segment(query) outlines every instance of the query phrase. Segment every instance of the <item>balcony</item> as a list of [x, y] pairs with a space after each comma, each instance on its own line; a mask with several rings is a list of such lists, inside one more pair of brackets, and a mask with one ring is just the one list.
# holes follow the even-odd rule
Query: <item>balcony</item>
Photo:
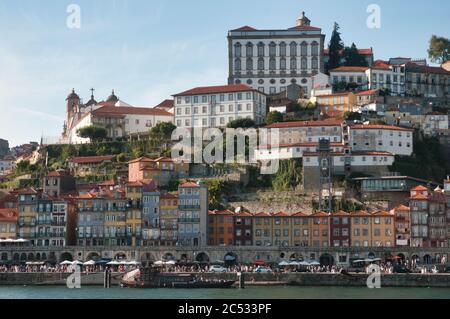
[[179, 218], [178, 221], [179, 222], [197, 223], [201, 222], [200, 221], [200, 218]]
[[200, 205], [179, 205], [179, 209], [184, 210], [198, 210], [200, 209]]

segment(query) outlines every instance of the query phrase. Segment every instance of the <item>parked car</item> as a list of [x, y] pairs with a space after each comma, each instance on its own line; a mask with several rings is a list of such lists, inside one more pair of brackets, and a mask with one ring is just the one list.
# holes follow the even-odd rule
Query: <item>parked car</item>
[[209, 270], [211, 272], [220, 272], [222, 273], [227, 272], [227, 269], [222, 266], [218, 265], [212, 265]]
[[273, 271], [269, 268], [261, 266], [258, 266], [254, 271], [254, 272], [259, 273], [268, 273]]

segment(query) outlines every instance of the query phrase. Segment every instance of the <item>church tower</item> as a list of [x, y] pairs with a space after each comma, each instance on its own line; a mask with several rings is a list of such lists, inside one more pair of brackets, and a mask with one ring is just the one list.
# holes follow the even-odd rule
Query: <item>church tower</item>
[[311, 23], [310, 19], [309, 19], [305, 16], [305, 12], [304, 11], [300, 14], [302, 15], [297, 19], [296, 25], [299, 26], [310, 26], [310, 21]]
[[67, 115], [67, 120], [69, 123], [69, 121], [76, 112], [80, 105], [80, 97], [76, 94], [74, 89], [72, 89], [72, 91], [68, 96], [66, 99], [67, 103], [67, 111], [66, 109]]

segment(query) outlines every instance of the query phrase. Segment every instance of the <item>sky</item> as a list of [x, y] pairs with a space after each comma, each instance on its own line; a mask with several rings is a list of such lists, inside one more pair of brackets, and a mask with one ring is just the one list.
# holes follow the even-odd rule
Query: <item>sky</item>
[[[154, 106], [173, 94], [198, 86], [227, 84], [228, 71], [227, 31], [246, 25], [264, 29], [282, 29], [294, 26], [298, 16], [305, 11], [313, 26], [321, 27], [328, 44], [334, 21], [339, 23], [345, 44], [350, 46], [353, 41], [360, 48], [373, 47], [376, 59], [386, 59], [397, 56], [427, 58], [428, 42], [432, 34], [450, 37], [450, 2], [446, 0], [417, 1], [413, 0], [211, 0], [19, 0], [0, 0], [0, 138], [9, 140], [10, 147], [31, 141], [39, 141], [41, 136], [56, 137], [61, 134], [65, 117], [65, 99], [73, 87], [85, 101], [89, 100], [91, 87], [95, 88], [96, 101], [105, 100], [113, 88], [121, 100], [135, 106]], [[366, 10], [372, 3], [380, 7], [381, 28], [368, 28], [366, 22], [370, 14]], [[80, 7], [80, 28], [69, 28], [66, 21], [74, 15], [67, 9], [72, 3]]]

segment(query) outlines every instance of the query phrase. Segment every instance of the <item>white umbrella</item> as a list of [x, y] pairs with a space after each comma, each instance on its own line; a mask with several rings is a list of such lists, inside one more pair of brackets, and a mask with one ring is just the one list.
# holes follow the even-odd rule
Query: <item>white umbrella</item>
[[119, 265], [126, 265], [129, 263], [125, 260], [123, 260], [119, 262]]
[[292, 261], [288, 264], [291, 265], [296, 266], [301, 265], [301, 263], [296, 261]]
[[73, 260], [72, 264], [81, 265], [83, 265], [83, 262], [78, 260], [74, 261]]
[[290, 264], [286, 261], [281, 261], [279, 264], [279, 266], [286, 266]]
[[302, 261], [298, 264], [304, 266], [309, 266], [310, 265], [309, 262], [305, 261]]
[[320, 263], [316, 261], [310, 261], [309, 264], [312, 265], [320, 265]]
[[135, 261], [131, 261], [126, 263], [128, 264], [126, 265], [137, 265], [142, 263]]
[[95, 265], [95, 261], [94, 260], [90, 260], [84, 263], [83, 264], [83, 265], [88, 266]]
[[164, 263], [164, 262], [160, 260], [153, 263], [156, 265], [163, 265]]
[[172, 260], [168, 261], [164, 264], [171, 265], [175, 265], [176, 263], [176, 261]]
[[107, 265], [119, 265], [119, 262], [113, 260], [113, 261], [108, 262]]
[[353, 263], [365, 262], [363, 261], [365, 260], [360, 259], [358, 260], [354, 260]]
[[61, 262], [60, 265], [71, 265], [72, 263], [72, 261], [64, 260], [66, 261]]

